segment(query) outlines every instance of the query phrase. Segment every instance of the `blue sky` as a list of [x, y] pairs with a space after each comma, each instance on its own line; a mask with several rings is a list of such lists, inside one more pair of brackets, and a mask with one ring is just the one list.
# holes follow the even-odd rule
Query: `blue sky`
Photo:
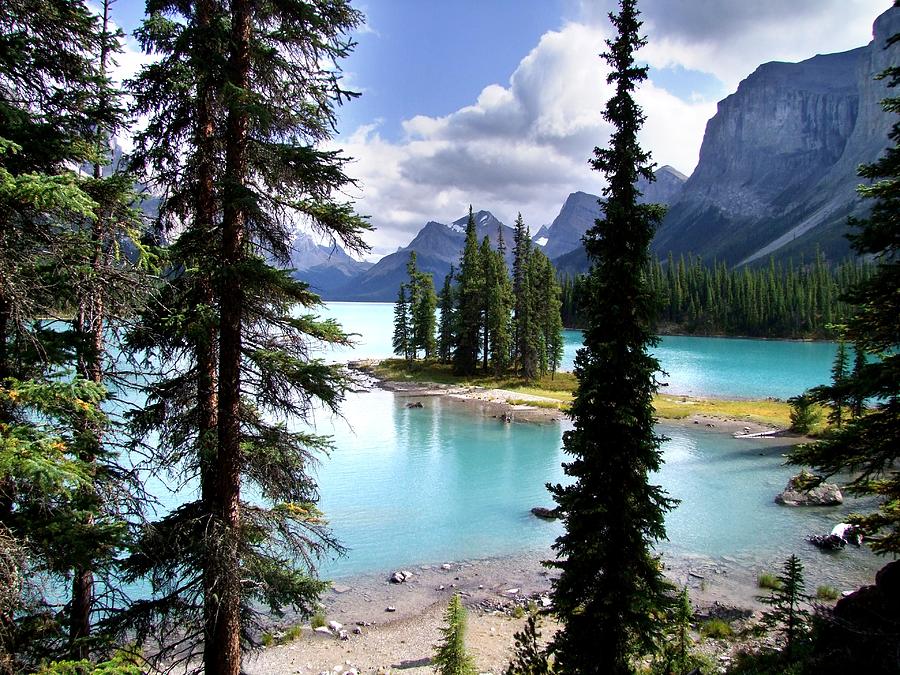
[[[367, 25], [355, 34], [359, 46], [342, 65], [346, 84], [363, 95], [340, 109], [339, 135], [332, 144], [356, 159], [349, 170], [360, 182], [360, 190], [349, 195], [378, 229], [370, 239], [376, 257], [406, 244], [428, 219], [450, 222], [464, 214], [470, 202], [510, 224], [520, 210], [533, 231], [552, 221], [570, 191], [601, 192], [601, 177], [586, 166], [593, 147], [605, 143], [610, 130], [600, 117], [606, 97], [605, 66], [598, 56], [610, 31], [606, 14], [613, 6], [612, 0], [369, 0], [353, 3], [367, 15]], [[717, 101], [727, 95], [761, 63], [773, 60], [798, 61], [820, 53], [842, 51], [868, 43], [874, 18], [892, 4], [885, 0], [645, 0], [639, 3], [650, 43], [640, 54], [651, 67], [650, 79], [637, 94], [648, 118], [640, 139], [659, 165], [669, 164], [689, 175], [696, 164], [706, 122], [715, 113]], [[113, 7], [115, 20], [130, 34], [144, 13], [142, 0], [119, 0]], [[145, 59], [131, 39], [128, 52], [119, 59], [122, 75], [132, 71]]]

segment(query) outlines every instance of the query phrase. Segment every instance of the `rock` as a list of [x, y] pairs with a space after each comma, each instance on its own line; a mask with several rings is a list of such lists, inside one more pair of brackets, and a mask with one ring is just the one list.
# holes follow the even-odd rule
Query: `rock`
[[808, 537], [808, 542], [823, 550], [832, 551], [843, 549], [846, 543], [844, 539], [834, 534], [827, 535], [816, 535]]
[[314, 629], [314, 632], [318, 633], [323, 634], [331, 635], [331, 629], [326, 626], [319, 626]]
[[407, 403], [406, 406], [407, 409], [420, 409], [424, 407], [422, 402], [414, 402], [412, 403]]
[[395, 612], [396, 612], [396, 608], [393, 606], [390, 606], [386, 607], [385, 611], [390, 613]]
[[363, 632], [361, 627], [359, 626], [355, 626], [353, 629], [353, 633], [356, 635], [361, 635], [362, 633]]
[[503, 592], [506, 594], [511, 595], [515, 595], [519, 592], [519, 588], [510, 588]]
[[341, 594], [345, 593], [351, 590], [349, 586], [336, 583], [332, 583], [331, 589], [334, 593]]
[[402, 572], [396, 571], [392, 573], [389, 579], [390, 583], [398, 584], [405, 583], [406, 579]]
[[345, 641], [349, 640], [349, 635], [347, 631], [345, 630], [341, 630], [338, 632], [338, 636], [340, 640]]
[[445, 563], [441, 565], [441, 568], [444, 570], [450, 570], [453, 568], [452, 567], [449, 563]]
[[543, 519], [552, 520], [557, 519], [560, 517], [559, 513], [557, 509], [550, 509], [543, 507], [535, 507], [531, 509], [531, 513], [536, 516]]
[[790, 479], [784, 491], [775, 497], [775, 502], [787, 506], [830, 506], [843, 504], [843, 496], [838, 486], [834, 484], [823, 482], [822, 477], [803, 471]]
[[831, 530], [831, 535], [838, 536], [845, 542], [858, 547], [862, 544], [862, 535], [858, 528], [847, 523], [839, 523]]

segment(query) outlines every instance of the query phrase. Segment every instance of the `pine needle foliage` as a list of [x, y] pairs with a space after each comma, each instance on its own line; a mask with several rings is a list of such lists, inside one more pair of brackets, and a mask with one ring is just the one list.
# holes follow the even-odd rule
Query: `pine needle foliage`
[[467, 618], [466, 611], [460, 599], [459, 594], [454, 594], [449, 603], [445, 615], [445, 625], [440, 628], [443, 638], [442, 642], [437, 646], [432, 662], [437, 672], [441, 675], [474, 675], [478, 672], [471, 657], [467, 652], [465, 646], [465, 637]]
[[583, 347], [576, 354], [575, 369], [578, 386], [570, 412], [574, 427], [564, 435], [565, 451], [574, 459], [563, 466], [572, 483], [548, 486], [564, 516], [565, 533], [555, 541], [556, 559], [548, 563], [561, 572], [553, 584], [554, 607], [562, 626], [551, 645], [559, 672], [617, 674], [634, 672], [637, 659], [655, 650], [665, 627], [665, 614], [671, 603], [671, 587], [651, 546], [665, 537], [664, 516], [675, 504], [659, 486], [649, 484], [649, 475], [661, 467], [660, 437], [655, 433], [652, 403], [659, 363], [648, 352], [655, 343], [655, 300], [642, 273], [648, 262], [648, 246], [664, 211], [661, 206], [639, 204], [636, 183], [640, 176], [652, 181], [652, 163], [636, 141], [644, 116], [632, 95], [637, 84], [646, 78], [647, 68], [636, 65], [634, 53], [643, 43], [635, 0], [621, 0], [618, 14], [610, 16], [617, 33], [603, 56], [612, 68], [607, 81], [615, 86], [615, 95], [608, 101], [603, 117], [615, 128], [608, 148], [596, 148], [592, 165], [609, 180], [601, 204], [603, 215], [583, 238], [591, 265], [584, 311], [588, 318]]
[[810, 597], [805, 592], [805, 583], [802, 564], [796, 555], [791, 555], [783, 564], [782, 572], [777, 577], [779, 582], [770, 592], [768, 596], [760, 597], [761, 602], [772, 608], [763, 613], [763, 623], [771, 629], [775, 629], [783, 636], [785, 657], [791, 659], [798, 644], [807, 634], [809, 629], [810, 613], [802, 606], [810, 601]]

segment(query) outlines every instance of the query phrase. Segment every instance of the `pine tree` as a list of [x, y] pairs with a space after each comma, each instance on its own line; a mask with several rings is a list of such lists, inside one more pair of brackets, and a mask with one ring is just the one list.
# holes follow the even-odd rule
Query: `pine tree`
[[524, 627], [514, 635], [515, 642], [513, 659], [505, 671], [505, 675], [549, 675], [552, 671], [548, 658], [540, 642], [540, 633], [537, 628], [538, 616], [536, 612], [531, 612], [528, 617]]
[[479, 359], [483, 304], [482, 299], [483, 276], [476, 234], [475, 218], [470, 204], [466, 232], [465, 243], [457, 276], [457, 303], [454, 353], [453, 357], [454, 371], [459, 374], [470, 375], [476, 372]]
[[528, 310], [526, 276], [528, 255], [530, 251], [530, 237], [520, 212], [515, 221], [513, 259], [513, 351], [511, 361], [521, 370], [521, 361], [523, 356], [524, 334], [528, 319]]
[[406, 296], [406, 284], [401, 284], [398, 293], [398, 298], [395, 304], [394, 315], [394, 325], [392, 343], [393, 353], [403, 358], [409, 363], [412, 359], [412, 355], [410, 347], [409, 308]]
[[[117, 250], [131, 224], [129, 177], [101, 178], [100, 167], [108, 154], [107, 140], [122, 119], [115, 93], [106, 75], [106, 62], [119, 40], [82, 2], [42, 2], [0, 2], [0, 166], [0, 529], [26, 545], [28, 573], [24, 578], [23, 597], [31, 597], [37, 605], [20, 605], [15, 613], [0, 616], [0, 647], [22, 670], [45, 658], [89, 656], [88, 638], [99, 619], [125, 602], [120, 592], [106, 584], [127, 533], [124, 510], [140, 509], [139, 495], [132, 495], [107, 432], [110, 421], [100, 408], [106, 396], [104, 361], [105, 315], [130, 305], [122, 297], [136, 297], [129, 262], [109, 257], [112, 240]], [[75, 314], [69, 330], [47, 324], [46, 317]], [[54, 600], [42, 607], [47, 586], [38, 580], [46, 574], [55, 585]], [[109, 636], [92, 634], [91, 643], [99, 648]], [[91, 178], [71, 169], [94, 165]], [[59, 590], [70, 582], [71, 596]]]
[[443, 638], [443, 642], [435, 647], [435, 655], [432, 660], [437, 672], [441, 675], [474, 675], [478, 672], [471, 657], [465, 650], [466, 611], [461, 602], [459, 594], [454, 594], [445, 613], [445, 619], [446, 625], [440, 628]]
[[845, 340], [841, 337], [838, 341], [837, 348], [831, 371], [832, 382], [827, 391], [829, 398], [827, 402], [830, 408], [828, 419], [831, 426], [838, 429], [842, 427], [843, 412], [846, 402], [846, 383], [848, 354]]
[[434, 291], [433, 278], [431, 274], [420, 272], [417, 267], [415, 251], [411, 251], [407, 266], [409, 297], [409, 345], [412, 360], [417, 358], [419, 348], [423, 350], [425, 358], [431, 358], [434, 354], [436, 348], [435, 337], [435, 312], [437, 305], [437, 298]]
[[779, 584], [771, 590], [768, 596], [758, 598], [763, 603], [773, 608], [763, 613], [763, 623], [771, 629], [776, 629], [783, 635], [785, 642], [785, 654], [790, 660], [797, 644], [808, 632], [810, 616], [808, 610], [802, 608], [802, 604], [808, 602], [810, 598], [806, 595], [802, 564], [796, 555], [791, 555], [784, 563], [782, 572], [778, 577]]
[[[200, 0], [173, 20], [154, 13], [143, 26], [142, 42], [161, 52], [160, 60], [145, 70], [135, 90], [139, 108], [152, 119], [138, 147], [151, 176], [170, 196], [161, 209], [162, 222], [181, 223], [164, 300], [135, 335], [134, 345], [176, 367], [150, 389], [148, 412], [138, 421], [146, 431], [161, 431], [158, 460], [166, 469], [176, 466], [200, 480], [200, 499], [183, 505], [150, 527], [126, 566], [131, 577], [152, 577], [156, 596], [120, 620], [136, 627], [140, 639], [156, 628], [164, 643], [159, 658], [190, 659], [201, 644], [206, 672], [237, 674], [242, 652], [253, 647], [260, 605], [277, 612], [287, 605], [309, 613], [325, 584], [315, 579], [315, 557], [336, 546], [315, 507], [317, 488], [307, 469], [315, 453], [329, 448], [329, 440], [273, 423], [273, 419], [304, 418], [316, 400], [336, 411], [347, 382], [337, 368], [307, 358], [309, 341], [348, 342], [335, 323], [317, 319], [318, 298], [287, 273], [291, 220], [299, 215], [319, 233], [338, 239], [352, 251], [366, 248], [360, 236], [367, 224], [335, 197], [348, 182], [341, 153], [318, 149], [335, 129], [334, 105], [349, 97], [327, 65], [345, 56], [353, 45], [345, 36], [362, 18], [344, 1], [316, 4]], [[240, 489], [247, 482], [264, 501], [244, 502]]]
[[[849, 419], [841, 428], [817, 443], [799, 447], [789, 456], [792, 463], [812, 466], [825, 476], [846, 472], [853, 476], [847, 488], [855, 495], [876, 495], [881, 502], [877, 512], [850, 517], [850, 522], [860, 528], [870, 546], [876, 553], [897, 555], [900, 551], [900, 375], [900, 271], [896, 218], [900, 204], [900, 122], [895, 121], [888, 136], [893, 143], [875, 163], [861, 167], [860, 176], [870, 182], [859, 187], [858, 191], [864, 198], [873, 200], [870, 216], [864, 220], [850, 219], [855, 232], [850, 237], [852, 246], [860, 255], [873, 256], [876, 263], [874, 274], [854, 286], [845, 299], [859, 308], [847, 322], [846, 338], [872, 359], [846, 378], [843, 389], [850, 394], [850, 400], [874, 401], [873, 408], [865, 414]], [[892, 88], [900, 84], [900, 66], [892, 66], [880, 75]], [[885, 112], [900, 114], [900, 97], [892, 96], [882, 102]], [[887, 48], [895, 55], [900, 34], [896, 34], [888, 40]]]
[[438, 358], [441, 363], [449, 363], [453, 352], [455, 319], [454, 315], [455, 295], [452, 285], [454, 270], [452, 265], [449, 272], [445, 277], [439, 297], [440, 322], [438, 329]]
[[561, 572], [553, 584], [554, 607], [562, 626], [550, 645], [562, 672], [618, 674], [634, 672], [636, 659], [654, 650], [662, 633], [671, 588], [651, 547], [665, 536], [664, 514], [675, 505], [659, 487], [648, 483], [649, 474], [661, 468], [660, 438], [655, 434], [652, 401], [658, 362], [647, 352], [654, 342], [656, 300], [648, 291], [645, 275], [650, 241], [664, 211], [661, 206], [638, 204], [637, 178], [653, 179], [649, 156], [638, 146], [637, 133], [645, 117], [631, 95], [636, 85], [646, 77], [647, 68], [635, 65], [634, 52], [646, 42], [639, 35], [640, 24], [634, 0], [621, 0], [619, 15], [610, 15], [617, 32], [604, 57], [612, 68], [607, 80], [616, 87], [603, 115], [615, 128], [608, 149], [595, 148], [594, 169], [604, 172], [609, 183], [600, 202], [603, 215], [583, 238], [592, 267], [583, 305], [587, 324], [584, 347], [577, 352], [574, 371], [579, 383], [571, 409], [573, 429], [564, 434], [564, 447], [573, 460], [563, 466], [573, 483], [549, 486], [564, 517], [565, 533], [554, 542], [557, 559], [549, 563]]

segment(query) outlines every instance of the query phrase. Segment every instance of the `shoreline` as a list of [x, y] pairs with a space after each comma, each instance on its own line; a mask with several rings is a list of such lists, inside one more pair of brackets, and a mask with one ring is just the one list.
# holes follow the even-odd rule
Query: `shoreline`
[[[433, 673], [429, 662], [440, 636], [445, 608], [452, 594], [458, 591], [470, 617], [466, 643], [481, 673], [503, 673], [511, 657], [515, 634], [524, 624], [523, 609], [530, 601], [540, 607], [548, 603], [552, 572], [540, 564], [554, 555], [550, 549], [491, 558], [424, 563], [337, 578], [322, 600], [326, 621], [341, 623], [341, 629], [314, 631], [305, 621], [298, 638], [271, 646], [244, 662], [248, 675], [276, 673], [386, 673], [390, 672]], [[758, 601], [757, 573], [770, 570], [775, 563], [687, 553], [669, 550], [661, 554], [666, 576], [678, 588], [687, 587], [695, 610], [694, 627], [707, 618], [723, 618], [739, 631], [758, 619], [763, 605]], [[555, 399], [499, 389], [470, 386], [382, 380], [372, 375], [373, 361], [349, 363], [367, 385], [391, 391], [414, 406], [416, 398], [442, 396], [474, 413], [516, 422], [539, 423], [564, 421], [566, 414], [557, 409], [540, 408], [522, 403], [529, 400], [559, 403]], [[665, 424], [684, 426], [702, 424], [709, 433], [753, 433], [779, 430], [775, 426], [707, 415], [691, 415], [682, 419], [662, 419]], [[743, 636], [729, 641], [705, 639], [699, 649], [721, 664], [728, 663], [739, 649], [772, 639]], [[270, 631], [276, 639], [282, 630], [301, 623], [297, 616], [271, 622]], [[413, 573], [403, 584], [388, 581], [395, 570]], [[552, 620], [544, 617], [540, 629], [545, 639], [556, 629]], [[802, 437], [790, 435], [787, 442], [802, 442]]]
[[[453, 593], [459, 593], [468, 613], [467, 648], [474, 657], [480, 673], [502, 673], [511, 658], [515, 632], [522, 628], [527, 606], [548, 607], [552, 572], [540, 564], [553, 554], [532, 551], [521, 555], [418, 565], [405, 568], [412, 576], [404, 583], [390, 583], [390, 571], [363, 574], [338, 580], [323, 598], [325, 621], [341, 624], [340, 629], [315, 631], [305, 622], [298, 638], [266, 648], [244, 662], [247, 675], [266, 675], [278, 673], [386, 673], [400, 670], [411, 673], [433, 673], [429, 660], [439, 640], [444, 611]], [[740, 627], [757, 619], [762, 606], [755, 598], [755, 579], [735, 573], [710, 558], [663, 557], [666, 575], [677, 588], [687, 585], [695, 611], [694, 622], [720, 617]], [[702, 649], [717, 659], [729, 659], [746, 641], [707, 641]], [[556, 629], [554, 620], [544, 617], [540, 629], [545, 638]], [[299, 623], [288, 617], [278, 623], [284, 628]], [[279, 635], [273, 622], [272, 634]]]

